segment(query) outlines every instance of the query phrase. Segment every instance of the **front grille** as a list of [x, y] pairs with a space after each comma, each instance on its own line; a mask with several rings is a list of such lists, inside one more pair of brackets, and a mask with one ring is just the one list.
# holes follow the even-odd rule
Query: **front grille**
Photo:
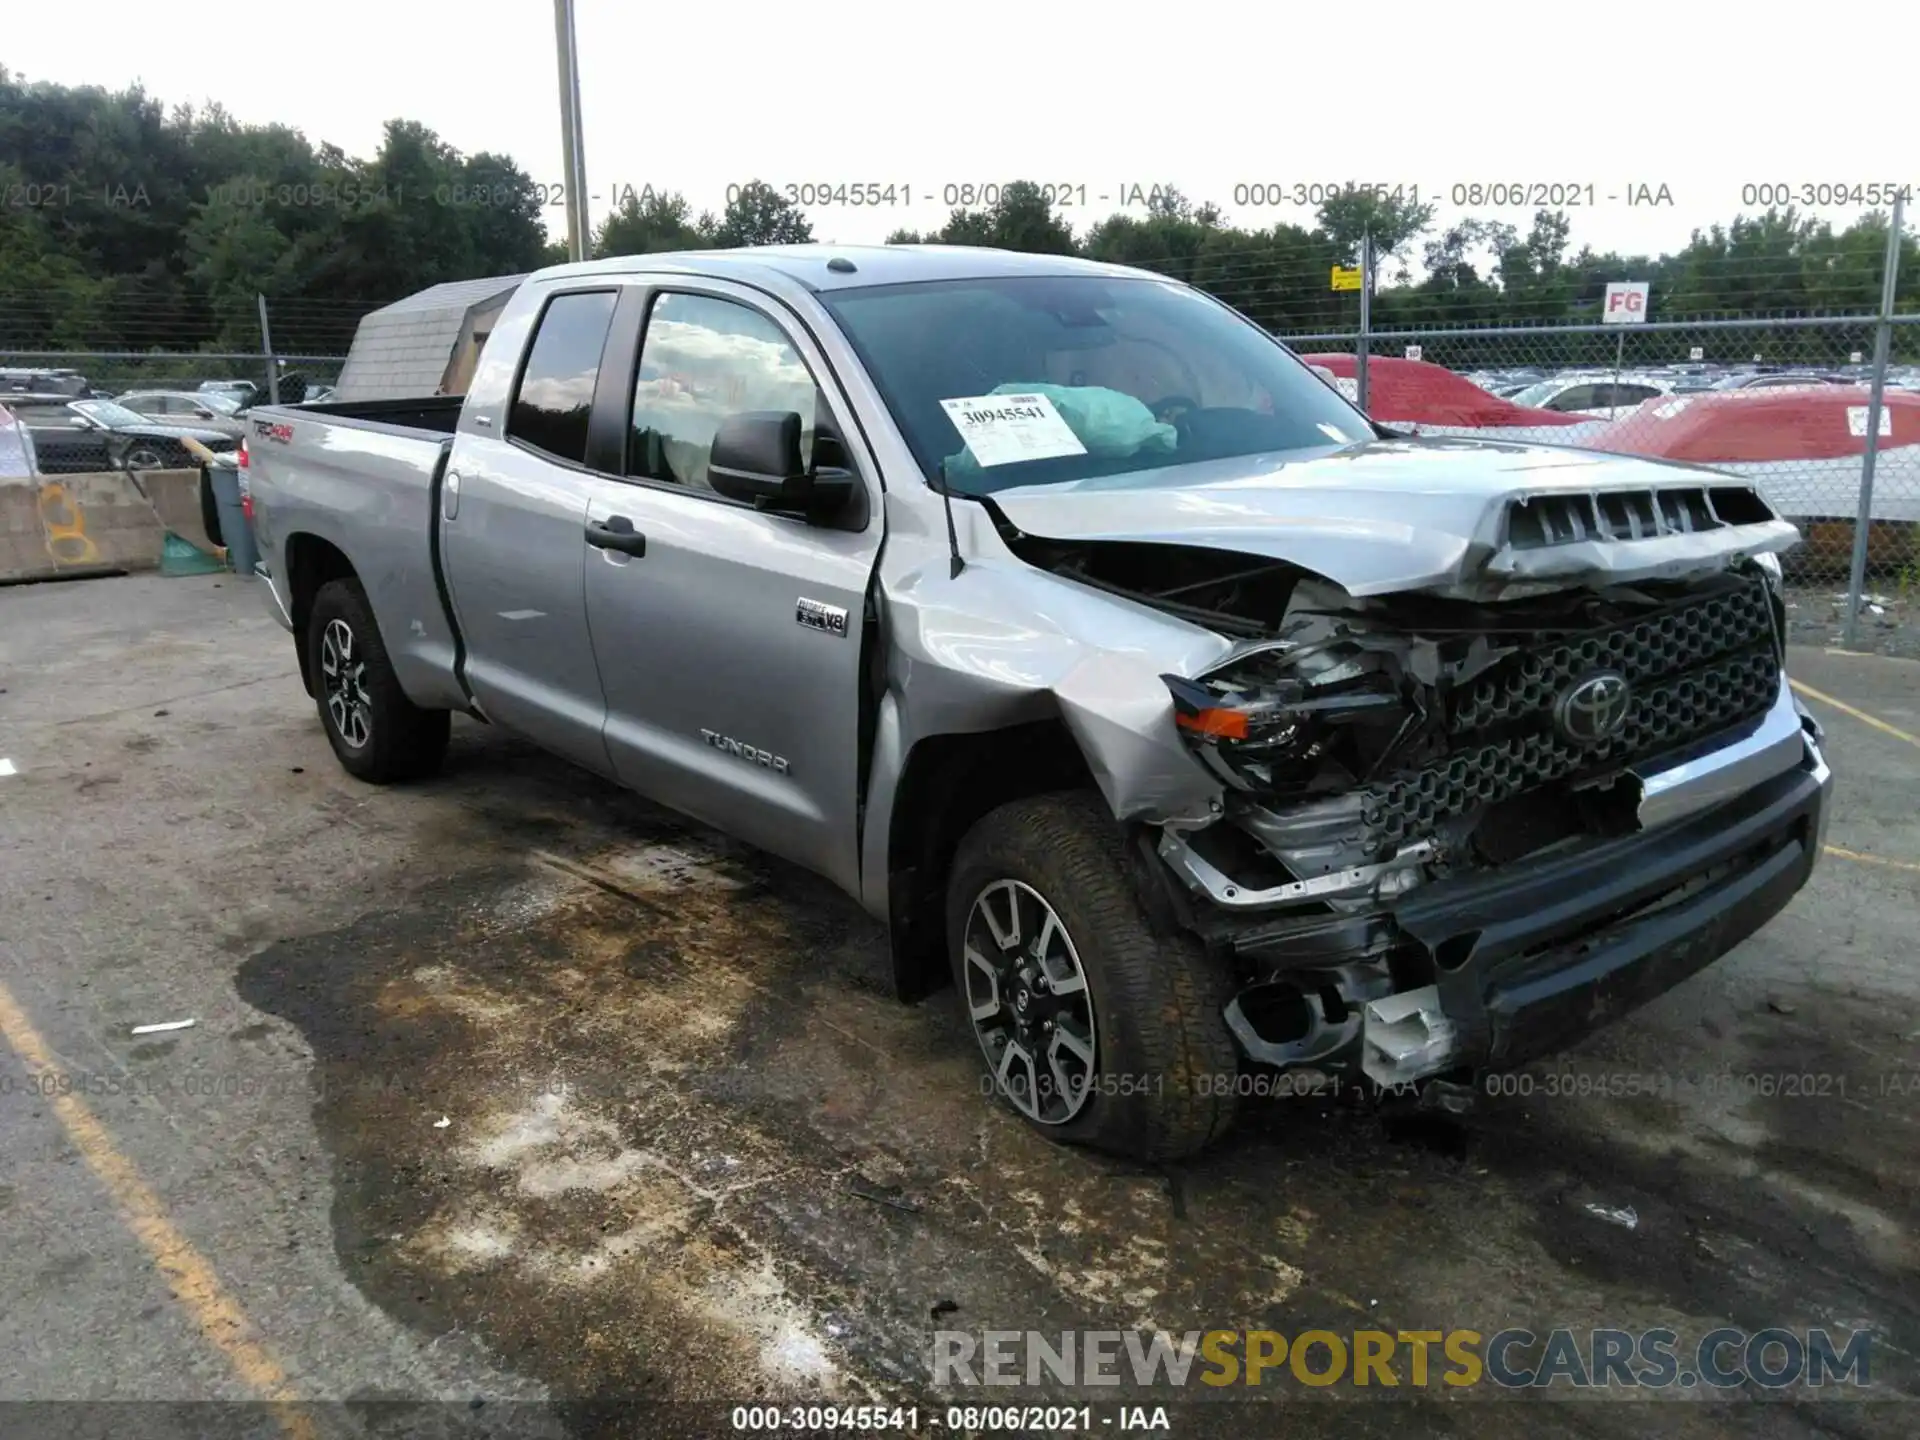
[[[1435, 825], [1550, 783], [1633, 763], [1660, 754], [1763, 713], [1778, 695], [1781, 672], [1768, 595], [1762, 580], [1739, 590], [1692, 602], [1637, 622], [1554, 643], [1504, 662], [1461, 692], [1451, 713], [1452, 752], [1417, 769], [1375, 781], [1363, 792], [1363, 820], [1376, 853], [1431, 831]], [[1615, 670], [1631, 684], [1630, 709], [1620, 730], [1600, 744], [1580, 745], [1553, 728], [1552, 706], [1568, 685], [1597, 670]]]
[[1449, 729], [1459, 735], [1529, 716], [1546, 716], [1559, 694], [1574, 681], [1596, 670], [1611, 669], [1635, 684], [1676, 673], [1733, 650], [1773, 642], [1771, 603], [1763, 581], [1756, 581], [1737, 590], [1672, 609], [1633, 624], [1578, 637], [1505, 662], [1477, 679], [1455, 698]]

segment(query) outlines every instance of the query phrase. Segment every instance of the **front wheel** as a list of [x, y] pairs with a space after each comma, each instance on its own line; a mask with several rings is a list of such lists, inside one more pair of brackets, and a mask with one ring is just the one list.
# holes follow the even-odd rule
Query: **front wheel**
[[376, 784], [423, 777], [439, 769], [450, 735], [450, 717], [447, 711], [422, 709], [410, 701], [399, 684], [360, 582], [343, 578], [323, 585], [315, 598], [307, 627], [310, 673], [315, 679], [315, 697], [323, 727], [340, 764], [356, 777]]
[[1229, 978], [1191, 936], [1154, 928], [1127, 872], [1125, 838], [1096, 795], [1064, 792], [1012, 802], [986, 815], [960, 843], [947, 891], [947, 935], [957, 990], [986, 1063], [987, 1085], [1028, 1123], [1051, 1139], [1083, 1144], [1148, 1162], [1197, 1154], [1231, 1125], [1238, 1055], [1222, 1014], [1230, 997]]

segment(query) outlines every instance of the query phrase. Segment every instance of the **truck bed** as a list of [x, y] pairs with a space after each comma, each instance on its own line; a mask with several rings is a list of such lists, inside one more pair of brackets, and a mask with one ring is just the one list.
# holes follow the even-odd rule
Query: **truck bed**
[[290, 622], [299, 623], [299, 576], [351, 563], [376, 612], [390, 628], [383, 638], [401, 685], [417, 705], [465, 710], [468, 702], [457, 676], [458, 642], [440, 585], [437, 520], [447, 458], [464, 401], [459, 395], [409, 399], [342, 402], [311, 406], [257, 406], [248, 412], [248, 477], [263, 568]]
[[253, 413], [262, 414], [269, 409], [289, 409], [302, 416], [321, 416], [331, 421], [347, 422], [358, 421], [405, 430], [417, 430], [449, 435], [456, 431], [465, 397], [457, 395], [427, 397], [333, 402], [291, 407], [258, 406]]

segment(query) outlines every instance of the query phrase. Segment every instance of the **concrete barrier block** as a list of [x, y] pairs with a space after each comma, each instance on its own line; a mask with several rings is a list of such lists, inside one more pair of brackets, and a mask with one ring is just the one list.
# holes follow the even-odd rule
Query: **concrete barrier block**
[[166, 531], [155, 509], [128, 474], [121, 472], [99, 473], [0, 480], [0, 582], [157, 569]]
[[157, 515], [164, 529], [186, 540], [203, 553], [212, 554], [220, 548], [206, 532], [201, 494], [202, 476], [198, 469], [140, 471], [133, 477]]

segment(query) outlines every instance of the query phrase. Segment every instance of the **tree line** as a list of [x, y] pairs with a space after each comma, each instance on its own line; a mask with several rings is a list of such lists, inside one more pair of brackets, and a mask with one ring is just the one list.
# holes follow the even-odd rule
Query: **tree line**
[[[256, 349], [258, 294], [268, 297], [277, 350], [340, 353], [364, 310], [442, 281], [521, 272], [566, 258], [547, 230], [563, 199], [502, 154], [465, 154], [417, 121], [390, 120], [376, 154], [358, 159], [282, 125], [242, 125], [219, 106], [168, 108], [145, 92], [29, 83], [0, 67], [0, 349]], [[1786, 209], [1699, 230], [1675, 253], [1630, 256], [1574, 246], [1566, 213], [1540, 210], [1527, 228], [1476, 217], [1437, 227], [1433, 206], [1391, 194], [1352, 192], [1328, 199], [1306, 224], [1241, 227], [1171, 186], [1154, 187], [1144, 214], [1114, 214], [1077, 232], [1036, 184], [1012, 182], [988, 206], [955, 209], [939, 229], [888, 238], [1087, 256], [1156, 270], [1213, 292], [1263, 325], [1284, 333], [1351, 331], [1357, 322], [1358, 295], [1330, 288], [1331, 268], [1355, 264], [1368, 234], [1378, 257], [1371, 311], [1375, 328], [1562, 323], [1595, 320], [1609, 280], [1649, 280], [1657, 318], [1873, 312], [1879, 301], [1887, 216], [1873, 213], [1844, 228]], [[648, 188], [624, 193], [594, 231], [597, 256], [815, 239], [809, 217], [768, 184], [733, 186], [724, 212], [695, 214], [682, 194]], [[1900, 274], [1903, 307], [1920, 302], [1920, 253], [1908, 238]]]

